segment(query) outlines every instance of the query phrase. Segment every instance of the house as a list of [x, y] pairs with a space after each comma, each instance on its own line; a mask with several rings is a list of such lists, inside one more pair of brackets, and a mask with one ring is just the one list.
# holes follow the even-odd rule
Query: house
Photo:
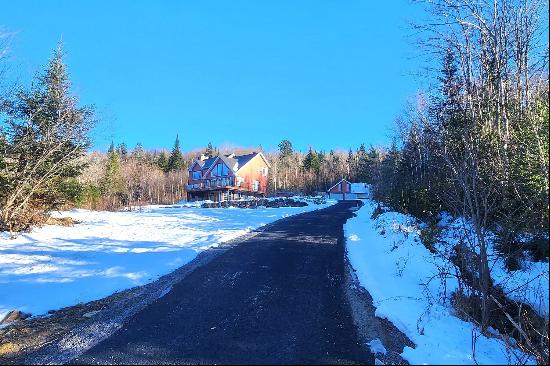
[[327, 192], [330, 198], [340, 200], [349, 200], [364, 199], [369, 198], [369, 188], [368, 184], [364, 183], [351, 183], [345, 179], [341, 179], [340, 181], [330, 188]]
[[260, 152], [253, 152], [253, 153], [242, 155], [231, 154], [227, 155], [220, 155], [213, 157], [207, 157], [203, 155], [195, 160], [188, 169], [189, 175], [187, 187], [187, 201], [204, 200], [210, 200], [218, 202], [250, 197], [264, 197], [267, 191], [268, 177], [268, 172], [271, 166], [264, 155]]

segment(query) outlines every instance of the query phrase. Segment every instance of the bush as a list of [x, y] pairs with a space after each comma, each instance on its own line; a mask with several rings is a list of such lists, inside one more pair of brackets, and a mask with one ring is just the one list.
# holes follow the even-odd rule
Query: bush
[[431, 222], [420, 228], [420, 232], [419, 236], [424, 246], [432, 253], [436, 253], [435, 244], [439, 241], [442, 232], [442, 228], [435, 222]]

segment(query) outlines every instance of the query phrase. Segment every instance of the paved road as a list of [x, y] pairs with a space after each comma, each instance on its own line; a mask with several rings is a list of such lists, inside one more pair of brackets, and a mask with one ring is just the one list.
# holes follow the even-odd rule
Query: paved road
[[244, 241], [195, 271], [173, 287], [169, 293], [131, 318], [123, 328], [76, 359], [72, 363], [158, 364], [163, 363], [253, 363], [287, 363], [374, 363], [374, 356], [361, 346], [352, 319], [344, 288], [344, 257], [343, 224], [352, 215], [349, 207], [354, 203], [340, 203], [326, 209], [291, 217], [276, 222], [261, 234]]

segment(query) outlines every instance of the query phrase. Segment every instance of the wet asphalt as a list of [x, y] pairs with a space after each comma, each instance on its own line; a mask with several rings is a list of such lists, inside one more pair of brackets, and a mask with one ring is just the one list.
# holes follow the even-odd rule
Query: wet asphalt
[[345, 253], [343, 225], [353, 214], [350, 209], [356, 202], [341, 202], [328, 208], [279, 220], [259, 234], [240, 243], [196, 270], [174, 286], [170, 292], [135, 315], [119, 331], [70, 362], [76, 364], [356, 364], [374, 364], [374, 356], [360, 343], [345, 293]]

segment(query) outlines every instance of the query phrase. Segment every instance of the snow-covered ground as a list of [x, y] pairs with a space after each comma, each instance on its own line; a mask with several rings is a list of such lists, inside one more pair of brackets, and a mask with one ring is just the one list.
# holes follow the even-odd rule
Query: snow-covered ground
[[56, 217], [69, 217], [82, 222], [71, 227], [47, 226], [18, 235], [15, 239], [10, 239], [8, 233], [0, 232], [0, 320], [9, 310], [17, 309], [37, 315], [55, 309], [104, 297], [114, 292], [150, 282], [195, 258], [198, 252], [232, 239], [259, 227], [287, 216], [331, 206], [336, 201], [328, 201], [323, 204], [310, 204], [305, 207], [265, 208], [249, 209], [227, 208], [204, 209], [193, 207], [197, 204], [166, 206], [148, 206], [141, 212], [111, 212], [78, 210], [56, 213]]
[[[519, 362], [506, 348], [500, 340], [483, 336], [473, 324], [459, 319], [448, 301], [442, 300], [457, 288], [457, 282], [453, 277], [447, 278], [445, 288], [437, 275], [441, 267], [455, 273], [451, 263], [431, 254], [420, 241], [418, 225], [412, 217], [394, 212], [386, 212], [373, 219], [372, 214], [377, 204], [371, 200], [364, 200], [365, 205], [345, 225], [348, 257], [362, 286], [372, 295], [377, 316], [390, 320], [416, 344], [416, 348], [405, 347], [402, 356], [412, 364], [506, 364]], [[511, 290], [523, 283], [532, 280], [529, 284], [510, 295], [533, 303], [541, 313], [548, 312], [548, 263], [530, 263], [522, 270], [510, 273], [505, 270], [502, 260], [493, 255], [492, 274], [497, 283], [502, 283], [505, 289]], [[444, 235], [447, 241], [457, 240], [466, 225], [459, 220], [455, 220]], [[474, 353], [472, 347], [472, 335], [477, 337]]]

